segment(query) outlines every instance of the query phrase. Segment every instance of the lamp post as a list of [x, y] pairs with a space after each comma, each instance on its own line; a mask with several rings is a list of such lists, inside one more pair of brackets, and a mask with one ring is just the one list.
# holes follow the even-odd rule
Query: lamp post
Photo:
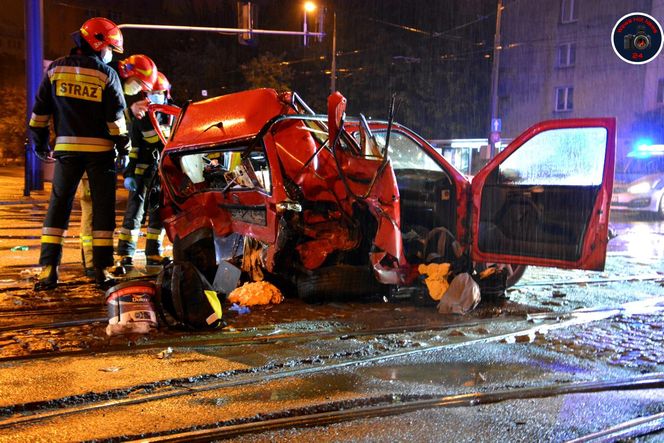
[[303, 43], [306, 47], [308, 43], [308, 14], [315, 11], [317, 9], [317, 5], [311, 1], [304, 2], [303, 32], [304, 32], [303, 39]]

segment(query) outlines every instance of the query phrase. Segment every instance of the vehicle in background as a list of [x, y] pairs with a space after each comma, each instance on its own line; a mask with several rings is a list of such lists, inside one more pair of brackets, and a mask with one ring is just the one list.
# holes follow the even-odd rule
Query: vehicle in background
[[[468, 177], [472, 177], [483, 167], [487, 164], [490, 159], [490, 147], [487, 139], [434, 139], [428, 141], [436, 150], [440, 154], [461, 172]], [[496, 153], [498, 153], [514, 139], [503, 139], [496, 144]]]
[[472, 272], [482, 263], [506, 263], [600, 270], [604, 267], [615, 152], [615, 118], [554, 120], [535, 124], [495, 157], [470, 181], [423, 139], [403, 125], [345, 117], [345, 99], [337, 92], [329, 97], [327, 115], [316, 114], [294, 93], [278, 93], [269, 88], [236, 93], [188, 104], [181, 111], [158, 105], [150, 111], [179, 114], [159, 163], [162, 182], [161, 213], [167, 233], [174, 246], [174, 259], [193, 262], [211, 282], [223, 278], [223, 261], [238, 265], [248, 280], [266, 278], [294, 284], [300, 297], [309, 301], [342, 295], [357, 296], [380, 290], [423, 286], [417, 265], [450, 262], [455, 273]]
[[664, 145], [641, 145], [627, 155], [627, 160], [624, 167], [616, 169], [616, 181], [612, 198], [611, 209], [615, 211], [627, 211], [656, 214], [664, 220]]

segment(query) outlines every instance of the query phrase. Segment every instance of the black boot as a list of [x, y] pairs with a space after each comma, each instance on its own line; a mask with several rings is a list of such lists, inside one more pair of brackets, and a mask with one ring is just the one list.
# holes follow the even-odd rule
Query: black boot
[[95, 282], [97, 287], [101, 289], [107, 289], [114, 285], [116, 281], [110, 273], [104, 268], [99, 267], [95, 267]]
[[113, 275], [117, 276], [121, 276], [127, 274], [133, 267], [133, 260], [132, 256], [123, 256], [113, 271]]
[[34, 291], [40, 291], [53, 289], [57, 286], [58, 278], [58, 266], [52, 265], [47, 265], [43, 267], [37, 281], [34, 286]]
[[154, 255], [146, 257], [146, 265], [149, 266], [165, 266], [171, 263], [172, 261], [171, 257], [166, 256]]

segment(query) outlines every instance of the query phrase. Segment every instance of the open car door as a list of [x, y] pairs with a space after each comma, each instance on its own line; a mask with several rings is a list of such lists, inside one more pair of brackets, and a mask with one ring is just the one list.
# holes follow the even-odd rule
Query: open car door
[[161, 142], [165, 145], [170, 137], [171, 132], [176, 121], [180, 114], [181, 110], [178, 106], [170, 105], [150, 104], [148, 108], [148, 114], [151, 122]]
[[609, 207], [612, 193], [615, 155], [616, 123], [614, 118], [595, 118], [546, 121], [534, 125], [511, 143], [476, 175], [472, 182], [472, 258], [478, 262], [508, 263], [594, 270], [603, 270], [608, 240]]

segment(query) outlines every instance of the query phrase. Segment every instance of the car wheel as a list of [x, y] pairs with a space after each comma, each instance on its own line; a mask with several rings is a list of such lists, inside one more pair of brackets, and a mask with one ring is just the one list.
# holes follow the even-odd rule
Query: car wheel
[[321, 268], [303, 273], [297, 278], [297, 289], [299, 298], [308, 303], [320, 302], [328, 300], [349, 299], [383, 292], [386, 287], [377, 282], [370, 268], [363, 266], [339, 265]]
[[522, 277], [527, 269], [527, 265], [508, 265], [511, 271], [508, 275], [506, 281], [506, 287], [509, 288], [515, 285]]
[[211, 282], [213, 281], [217, 270], [214, 242], [213, 238], [208, 236], [197, 239], [193, 242], [185, 242], [176, 237], [173, 243], [174, 257], [175, 261], [186, 261], [190, 262]]

